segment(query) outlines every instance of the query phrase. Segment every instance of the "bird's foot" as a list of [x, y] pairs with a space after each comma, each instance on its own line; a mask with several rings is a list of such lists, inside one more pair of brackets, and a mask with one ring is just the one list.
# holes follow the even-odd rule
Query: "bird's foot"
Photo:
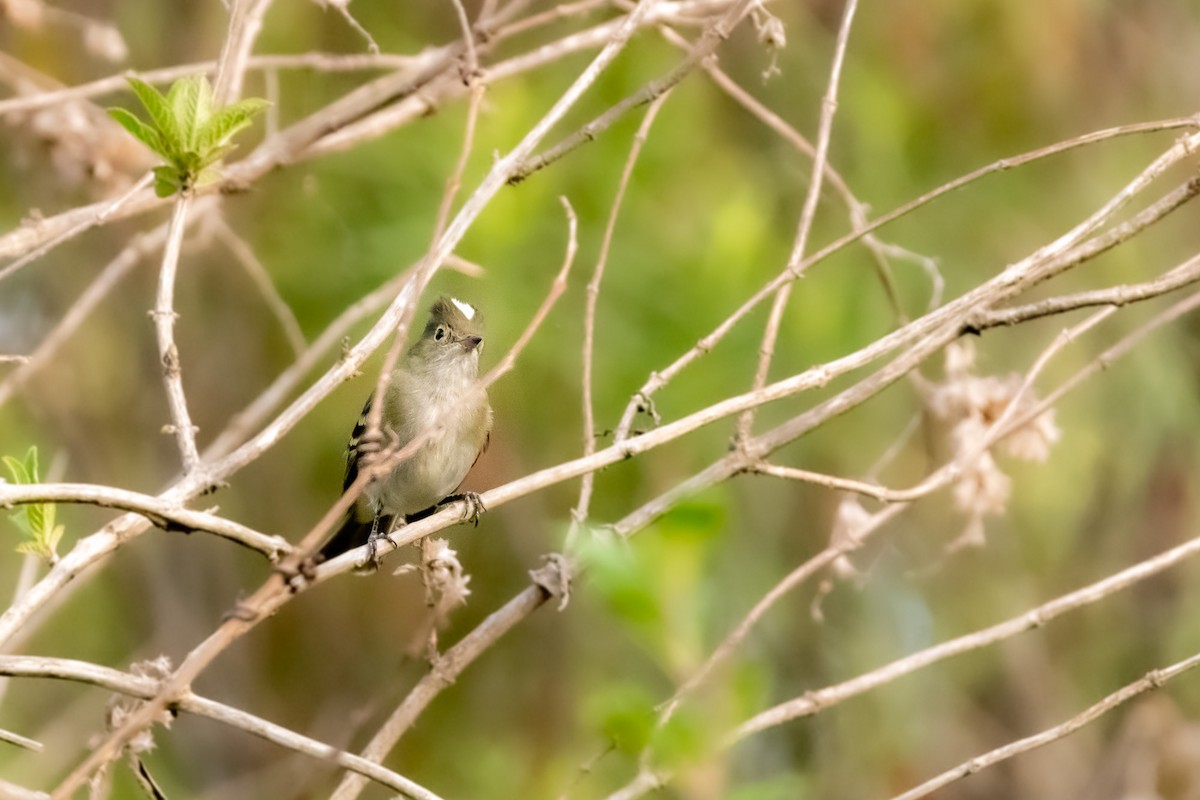
[[480, 517], [487, 509], [478, 493], [474, 492], [466, 492], [449, 496], [439, 503], [439, 507], [455, 501], [462, 501], [465, 503], [463, 521], [466, 522], [471, 522], [476, 528]]
[[372, 571], [378, 567], [382, 557], [378, 552], [379, 541], [383, 539], [388, 541], [394, 549], [398, 547], [397, 543], [392, 537], [392, 533], [407, 523], [401, 518], [397, 518], [388, 523], [386, 527], [379, 525], [378, 518], [372, 528], [367, 540], [368, 556], [364, 566], [369, 566]]

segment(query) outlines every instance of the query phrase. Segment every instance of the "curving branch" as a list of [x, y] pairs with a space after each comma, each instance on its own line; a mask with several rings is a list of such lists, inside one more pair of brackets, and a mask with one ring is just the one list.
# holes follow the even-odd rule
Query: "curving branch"
[[0, 482], [0, 509], [25, 504], [52, 503], [84, 504], [132, 512], [144, 518], [157, 527], [169, 532], [205, 532], [214, 534], [259, 552], [274, 562], [292, 551], [291, 545], [283, 537], [267, 535], [209, 512], [196, 511], [171, 504], [161, 498], [107, 486], [69, 483], [9, 484]]

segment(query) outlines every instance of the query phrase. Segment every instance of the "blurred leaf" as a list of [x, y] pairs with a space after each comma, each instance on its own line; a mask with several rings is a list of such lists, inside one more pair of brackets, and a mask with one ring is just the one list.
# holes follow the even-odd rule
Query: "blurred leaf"
[[174, 168], [169, 166], [157, 166], [152, 169], [155, 176], [155, 191], [157, 196], [162, 197], [168, 197], [176, 193], [180, 189], [182, 185], [179, 179], [178, 171]]
[[[155, 129], [161, 133], [163, 142], [175, 142], [179, 140], [179, 133], [176, 121], [166, 97], [151, 85], [131, 75], [127, 81], [144, 108], [150, 116]], [[170, 159], [169, 151], [155, 148], [156, 152]], [[116, 109], [109, 109], [110, 114]]]
[[642, 626], [657, 626], [663, 616], [655, 591], [652, 573], [639, 559], [635, 550], [620, 541], [607, 541], [596, 539], [584, 549], [583, 558], [590, 575], [590, 584], [598, 593], [612, 612], [632, 623]]
[[617, 749], [629, 753], [640, 753], [649, 741], [654, 728], [655, 718], [652, 701], [645, 689], [635, 683], [623, 682], [608, 685], [587, 699], [584, 714], [590, 725], [600, 728]]
[[203, 73], [182, 78], [172, 85], [166, 97], [177, 131], [176, 142], [181, 152], [196, 150], [199, 144], [199, 133], [209, 122], [212, 106], [212, 88], [207, 78]]
[[204, 151], [225, 145], [233, 135], [251, 125], [254, 117], [269, 105], [267, 101], [256, 98], [249, 98], [224, 108], [217, 112], [199, 132], [198, 149]]
[[688, 542], [702, 543], [717, 538], [724, 532], [727, 509], [725, 503], [710, 500], [694, 499], [679, 505], [662, 518], [656, 526], [663, 537]]
[[[16, 552], [35, 554], [52, 564], [58, 560], [57, 547], [64, 532], [63, 526], [55, 524], [55, 503], [29, 503], [21, 506], [10, 514], [10, 518], [22, 533], [23, 541], [16, 546]], [[25, 485], [40, 483], [37, 447], [31, 446], [22, 461], [10, 456], [4, 456], [3, 461], [9, 471], [14, 483]]]
[[656, 763], [660, 763], [673, 768], [702, 760], [709, 752], [712, 739], [711, 721], [707, 720], [703, 713], [687, 704], [678, 709], [665, 726], [654, 734], [654, 750]]
[[107, 110], [109, 115], [136, 138], [157, 154], [166, 158], [171, 157], [162, 137], [157, 130], [145, 123], [126, 109], [115, 107]]

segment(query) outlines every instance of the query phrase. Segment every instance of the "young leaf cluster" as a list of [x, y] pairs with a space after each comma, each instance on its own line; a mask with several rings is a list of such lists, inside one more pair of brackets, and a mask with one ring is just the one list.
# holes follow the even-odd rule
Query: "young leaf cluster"
[[[64, 532], [63, 526], [55, 524], [55, 504], [29, 504], [21, 506], [9, 516], [21, 531], [23, 540], [16, 548], [17, 552], [32, 553], [52, 564], [58, 560], [57, 546]], [[15, 484], [35, 484], [40, 483], [37, 446], [31, 446], [22, 461], [10, 456], [2, 457]]]
[[162, 198], [214, 182], [220, 177], [215, 165], [237, 146], [229, 142], [235, 134], [252, 124], [253, 118], [268, 105], [267, 100], [248, 98], [219, 109], [214, 109], [212, 88], [206, 76], [198, 73], [176, 81], [165, 95], [149, 84], [135, 77], [126, 79], [152, 121], [149, 125], [128, 110], [118, 107], [108, 109], [108, 114], [134, 136], [165, 160], [166, 164], [154, 168], [156, 193]]

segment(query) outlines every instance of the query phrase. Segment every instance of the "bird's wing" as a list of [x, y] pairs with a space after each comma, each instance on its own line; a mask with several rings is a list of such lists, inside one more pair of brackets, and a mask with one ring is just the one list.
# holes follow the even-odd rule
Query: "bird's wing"
[[373, 397], [373, 392], [367, 399], [353, 430], [347, 446], [346, 463], [346, 468], [343, 486], [344, 493], [358, 477], [358, 464], [359, 458], [358, 447], [360, 439], [366, 429], [369, 413], [372, 405]]

